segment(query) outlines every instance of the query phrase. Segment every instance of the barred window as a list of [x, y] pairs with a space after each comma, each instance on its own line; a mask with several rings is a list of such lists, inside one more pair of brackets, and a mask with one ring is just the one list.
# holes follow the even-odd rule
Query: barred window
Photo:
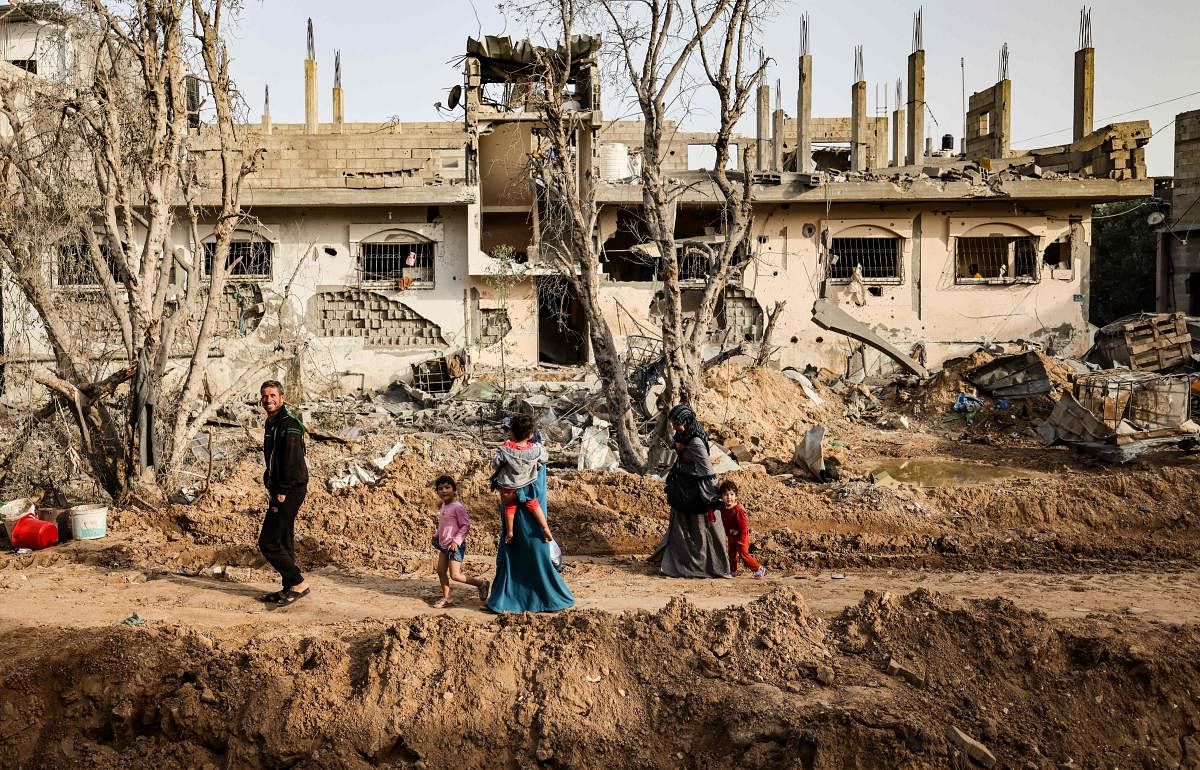
[[[59, 244], [58, 249], [55, 280], [57, 285], [77, 287], [90, 286], [99, 286], [101, 282], [90, 254], [88, 246], [75, 243]], [[123, 282], [123, 272], [118, 261], [107, 244], [100, 244], [99, 249], [113, 280], [119, 283]]]
[[709, 276], [709, 264], [708, 253], [701, 249], [684, 246], [680, 252], [679, 263], [679, 279], [683, 281], [706, 282]]
[[[238, 277], [267, 279], [271, 278], [273, 262], [273, 243], [265, 240], [237, 240], [230, 242], [226, 265], [229, 275]], [[213, 261], [216, 251], [216, 242], [204, 243], [204, 270], [206, 275], [211, 275]]]
[[882, 237], [834, 237], [831, 242], [827, 276], [832, 281], [849, 281], [856, 266], [861, 266], [861, 273], [864, 280], [875, 283], [899, 283], [901, 279], [901, 269], [902, 239]]
[[359, 249], [359, 267], [363, 282], [392, 282], [408, 279], [417, 284], [433, 285], [434, 279], [435, 244], [429, 241], [421, 242], [401, 242], [389, 241], [361, 243]]
[[956, 283], [984, 282], [989, 283], [1026, 283], [1038, 281], [1037, 271], [1038, 259], [1036, 238], [1031, 236], [1016, 237], [997, 235], [982, 237], [958, 237], [956, 249]]

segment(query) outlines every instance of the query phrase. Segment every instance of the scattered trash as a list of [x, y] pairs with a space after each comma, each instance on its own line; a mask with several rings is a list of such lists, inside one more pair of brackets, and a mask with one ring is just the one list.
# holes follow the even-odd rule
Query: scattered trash
[[983, 400], [965, 393], [959, 393], [956, 398], [952, 406], [952, 410], [957, 413], [968, 413], [980, 411], [983, 406]]
[[142, 619], [136, 611], [135, 613], [121, 621], [122, 626], [123, 625], [134, 627], [143, 625], [147, 622], [143, 618]]
[[1017, 399], [1051, 392], [1051, 383], [1046, 367], [1037, 351], [1028, 351], [1015, 355], [998, 357], [987, 363], [969, 370], [963, 374], [966, 380], [994, 398]]
[[596, 419], [593, 425], [589, 426], [583, 430], [579, 455], [577, 461], [577, 470], [616, 470], [619, 466], [618, 459], [609, 446], [610, 430], [608, 423]]

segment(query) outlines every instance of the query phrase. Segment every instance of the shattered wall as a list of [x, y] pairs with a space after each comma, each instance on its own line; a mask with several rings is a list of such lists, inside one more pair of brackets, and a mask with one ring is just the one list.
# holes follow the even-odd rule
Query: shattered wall
[[314, 298], [314, 311], [317, 318], [317, 333], [325, 337], [361, 337], [367, 347], [434, 348], [446, 344], [439, 327], [403, 303], [387, 297], [377, 292], [351, 288], [320, 291]]

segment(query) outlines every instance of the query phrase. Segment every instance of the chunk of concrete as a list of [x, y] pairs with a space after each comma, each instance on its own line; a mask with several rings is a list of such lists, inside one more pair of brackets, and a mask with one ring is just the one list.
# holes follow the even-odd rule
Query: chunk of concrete
[[867, 344], [883, 353], [909, 372], [923, 379], [929, 378], [929, 372], [913, 360], [905, 353], [881, 337], [864, 324], [858, 321], [829, 300], [817, 300], [813, 307], [813, 322], [821, 328], [846, 335]]
[[985, 767], [993, 767], [996, 763], [996, 758], [984, 745], [956, 727], [951, 726], [946, 729], [946, 738], [974, 761]]

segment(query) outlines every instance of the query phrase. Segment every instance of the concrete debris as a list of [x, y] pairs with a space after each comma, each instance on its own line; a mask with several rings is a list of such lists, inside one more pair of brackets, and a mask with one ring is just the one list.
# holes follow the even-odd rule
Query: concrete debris
[[720, 444], [712, 443], [710, 447], [709, 455], [712, 466], [713, 472], [717, 474], [727, 473], [741, 469], [740, 464], [723, 449]]
[[926, 380], [930, 373], [893, 344], [885, 340], [869, 328], [852, 317], [835, 304], [827, 300], [818, 300], [813, 307], [813, 322], [821, 328], [843, 334], [867, 344], [883, 353], [909, 372]]
[[889, 658], [885, 669], [887, 674], [891, 676], [903, 679], [913, 686], [923, 689], [926, 683], [925, 678], [917, 674], [915, 671], [900, 663], [895, 658]]
[[382, 471], [391, 464], [399, 453], [404, 447], [404, 441], [402, 440], [395, 443], [388, 452], [381, 456], [372, 459], [370, 463], [377, 471]]
[[817, 407], [823, 406], [825, 402], [817, 393], [811, 381], [802, 373], [793, 368], [789, 367], [782, 370], [784, 375], [798, 383], [808, 399]]
[[356, 486], [361, 484], [370, 486], [376, 484], [379, 480], [378, 474], [356, 463], [351, 463], [346, 474], [335, 478], [328, 479], [326, 483], [327, 488], [332, 492]]
[[946, 736], [949, 741], [974, 761], [984, 767], [993, 767], [996, 763], [996, 757], [981, 743], [954, 726], [949, 726], [946, 731]]
[[580, 441], [580, 450], [577, 462], [577, 470], [616, 470], [619, 466], [619, 461], [609, 445], [610, 437], [610, 429], [608, 423], [598, 422], [584, 429]]
[[1029, 351], [1016, 355], [999, 357], [983, 365], [965, 372], [966, 379], [994, 398], [1019, 399], [1051, 392], [1051, 385], [1046, 366], [1036, 351]]

